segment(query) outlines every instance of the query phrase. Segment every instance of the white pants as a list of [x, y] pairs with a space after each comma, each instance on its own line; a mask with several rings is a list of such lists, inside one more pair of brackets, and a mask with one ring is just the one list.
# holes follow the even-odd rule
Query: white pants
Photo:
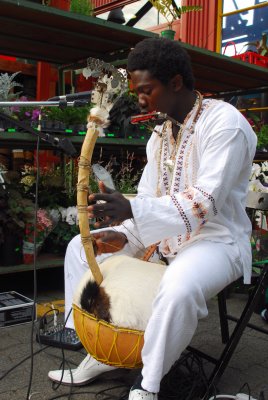
[[[170, 263], [160, 285], [159, 292], [153, 304], [153, 311], [145, 332], [145, 341], [142, 353], [143, 366], [142, 373], [143, 377], [142, 386], [145, 390], [155, 393], [159, 392], [161, 380], [191, 341], [197, 326], [198, 320], [207, 316], [208, 312], [206, 301], [214, 296], [230, 283], [242, 276], [243, 271], [238, 248], [236, 244], [227, 244], [208, 241], [198, 241], [184, 248]], [[74, 291], [84, 273], [88, 268], [79, 235], [70, 242], [66, 252], [65, 265], [65, 314], [70, 311]], [[74, 327], [71, 315], [65, 326]]]

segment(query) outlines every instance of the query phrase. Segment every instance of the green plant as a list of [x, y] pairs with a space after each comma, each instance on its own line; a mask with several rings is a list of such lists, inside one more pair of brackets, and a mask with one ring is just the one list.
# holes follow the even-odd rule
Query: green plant
[[[23, 85], [15, 81], [14, 78], [21, 72], [17, 72], [10, 75], [7, 73], [1, 73], [0, 76], [0, 101], [12, 101], [18, 99], [22, 92], [21, 91], [16, 93], [13, 92], [14, 88], [18, 87], [22, 87]], [[11, 115], [12, 112], [10, 107], [0, 108], [0, 112], [1, 111]]]
[[9, 173], [5, 173], [5, 180], [1, 186], [0, 184], [0, 243], [4, 243], [5, 238], [4, 236], [4, 232], [10, 232], [17, 236], [23, 237], [25, 225], [29, 222], [29, 223], [33, 222], [34, 214], [34, 204], [31, 200], [24, 197], [17, 189], [19, 177], [17, 176], [10, 176], [16, 174]]
[[257, 136], [257, 147], [261, 149], [264, 148], [268, 149], [268, 126], [267, 124], [263, 124], [260, 128], [258, 132], [256, 132]]
[[176, 19], [180, 19], [182, 14], [193, 11], [198, 11], [202, 10], [202, 6], [187, 6], [177, 7], [177, 6], [174, 0], [149, 0], [152, 5], [156, 8], [159, 13], [163, 15], [163, 16], [166, 20], [168, 24], [169, 29], [172, 29], [172, 25], [173, 23]]
[[65, 254], [66, 248], [71, 239], [78, 234], [79, 234], [79, 227], [76, 225], [70, 225], [65, 221], [59, 221], [56, 226], [48, 236], [45, 241], [45, 249], [47, 248], [49, 252], [53, 252], [59, 254]]
[[250, 42], [245, 45], [245, 46], [249, 46], [251, 45], [256, 47], [257, 53], [263, 56], [267, 56], [268, 54], [267, 38], [267, 34], [266, 33], [262, 33], [262, 36], [260, 40], [256, 40], [255, 42]]
[[[44, 169], [40, 170], [38, 192], [38, 207], [50, 209], [61, 207], [67, 207], [75, 204], [75, 188], [71, 186], [68, 168], [70, 167], [66, 163], [64, 171], [61, 167], [56, 167], [49, 169]], [[23, 192], [24, 196], [32, 200], [35, 200], [36, 180], [36, 168], [34, 167], [25, 166], [22, 172], [22, 177], [18, 185], [19, 190]]]
[[133, 163], [134, 157], [134, 153], [131, 154], [127, 152], [126, 160], [121, 163], [121, 167], [119, 171], [115, 176], [115, 185], [117, 190], [122, 193], [127, 194], [133, 194], [137, 192], [137, 188], [141, 172], [138, 172], [134, 170]]
[[80, 124], [86, 124], [88, 113], [89, 115], [90, 106], [84, 106], [82, 107], [68, 107], [64, 108], [54, 107], [50, 107], [44, 114], [44, 119], [46, 120], [62, 122], [66, 124], [67, 126], [71, 125]]
[[81, 14], [89, 16], [93, 14], [93, 8], [90, 0], [71, 0], [70, 7], [70, 11], [72, 12]]

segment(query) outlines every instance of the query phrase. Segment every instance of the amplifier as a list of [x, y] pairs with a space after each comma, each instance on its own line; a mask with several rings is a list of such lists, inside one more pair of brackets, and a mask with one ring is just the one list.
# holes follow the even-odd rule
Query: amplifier
[[[5, 327], [27, 323], [32, 322], [32, 316], [34, 304], [33, 300], [30, 299], [14, 291], [4, 292], [0, 293], [0, 328]], [[36, 316], [36, 311], [34, 308], [34, 319]]]

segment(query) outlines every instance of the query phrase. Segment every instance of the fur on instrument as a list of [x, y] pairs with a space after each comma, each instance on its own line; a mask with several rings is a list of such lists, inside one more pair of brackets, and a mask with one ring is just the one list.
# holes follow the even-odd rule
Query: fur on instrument
[[90, 269], [86, 272], [78, 288], [74, 297], [74, 303], [81, 308], [92, 314], [98, 319], [102, 319], [117, 326], [133, 329], [144, 330], [152, 311], [152, 303], [157, 293], [160, 281], [166, 269], [165, 265], [143, 261], [135, 258], [124, 255], [114, 255], [104, 260], [99, 266], [103, 276], [103, 280], [99, 287], [94, 280]]

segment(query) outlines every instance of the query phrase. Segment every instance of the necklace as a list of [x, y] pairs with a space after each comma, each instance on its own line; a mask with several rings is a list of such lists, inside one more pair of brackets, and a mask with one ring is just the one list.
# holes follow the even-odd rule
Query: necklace
[[190, 126], [188, 129], [192, 133], [196, 122], [198, 118], [202, 107], [202, 103], [203, 97], [199, 91], [195, 91], [196, 95], [196, 99], [193, 107], [187, 115], [181, 125], [178, 133], [176, 139], [173, 144], [173, 148], [171, 152], [169, 152], [169, 144], [167, 131], [172, 128], [172, 124], [169, 120], [164, 123], [163, 130], [161, 137], [160, 149], [157, 166], [158, 170], [157, 196], [161, 197], [161, 164], [163, 148], [164, 146], [164, 152], [169, 154], [167, 158], [163, 163], [163, 181], [166, 188], [166, 194], [169, 194], [174, 172], [178, 150], [181, 143], [182, 136], [185, 130], [187, 123], [194, 112], [194, 116]]

